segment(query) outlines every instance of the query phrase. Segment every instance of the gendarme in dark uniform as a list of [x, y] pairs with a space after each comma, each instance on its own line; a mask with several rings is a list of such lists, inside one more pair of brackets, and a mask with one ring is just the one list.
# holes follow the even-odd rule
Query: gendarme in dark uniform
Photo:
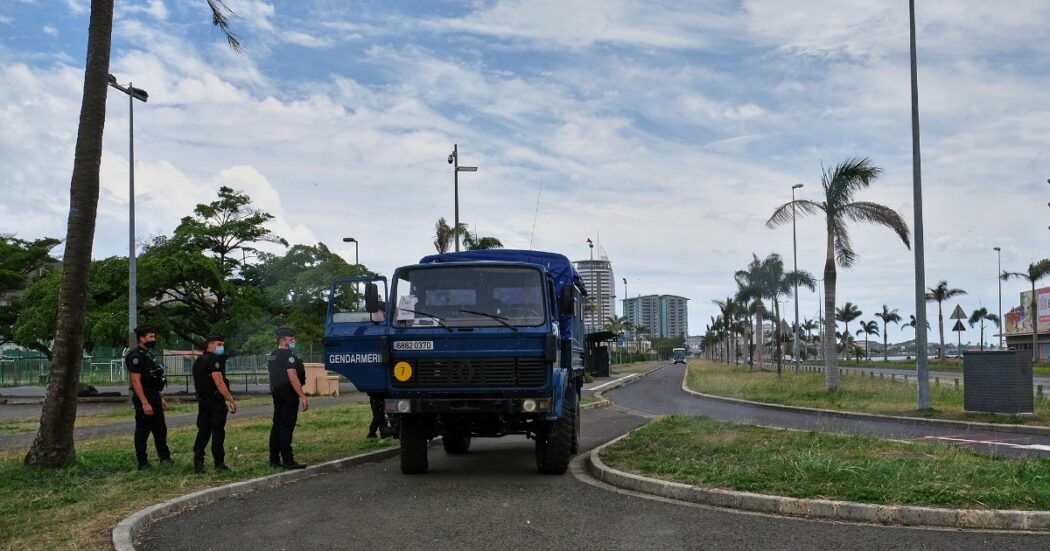
[[273, 423], [270, 434], [269, 453], [271, 466], [289, 469], [300, 469], [307, 466], [295, 461], [291, 444], [300, 405], [303, 411], [308, 410], [308, 402], [302, 388], [305, 381], [305, 368], [301, 359], [293, 353], [295, 345], [294, 331], [285, 326], [277, 330], [278, 348], [266, 357], [271, 392], [274, 404]]
[[157, 363], [151, 351], [156, 344], [155, 327], [141, 326], [134, 329], [138, 344], [133, 350], [129, 351], [124, 360], [131, 385], [132, 400], [135, 410], [135, 425], [134, 442], [136, 458], [139, 469], [149, 468], [147, 453], [147, 440], [152, 433], [158, 457], [161, 462], [171, 462], [171, 456], [167, 441], [167, 430], [164, 412], [167, 404], [161, 394], [166, 382], [162, 366]]
[[198, 403], [198, 413], [196, 424], [198, 430], [193, 449], [194, 470], [199, 473], [204, 471], [205, 449], [210, 439], [212, 454], [216, 471], [228, 470], [225, 461], [224, 442], [227, 413], [236, 413], [237, 405], [229, 390], [229, 381], [226, 377], [225, 371], [226, 361], [224, 337], [220, 335], [207, 336], [205, 353], [195, 360], [192, 369], [195, 390]]

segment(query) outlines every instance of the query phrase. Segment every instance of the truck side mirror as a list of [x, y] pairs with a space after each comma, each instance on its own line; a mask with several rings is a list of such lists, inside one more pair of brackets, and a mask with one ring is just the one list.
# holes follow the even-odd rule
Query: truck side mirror
[[558, 298], [559, 315], [572, 315], [574, 311], [574, 303], [573, 288], [567, 285], [562, 288]]
[[378, 286], [374, 283], [367, 283], [365, 286], [365, 308], [368, 313], [377, 313], [380, 309], [380, 302], [378, 290]]

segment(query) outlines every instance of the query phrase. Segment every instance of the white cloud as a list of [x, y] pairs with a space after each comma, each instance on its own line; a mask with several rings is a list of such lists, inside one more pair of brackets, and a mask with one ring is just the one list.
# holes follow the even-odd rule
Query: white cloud
[[272, 20], [275, 16], [275, 9], [272, 3], [259, 0], [226, 0], [226, 3], [234, 13], [237, 21], [243, 21], [247, 22], [249, 27], [254, 31], [274, 32], [275, 28]]
[[286, 31], [282, 33], [283, 39], [287, 42], [309, 48], [329, 48], [334, 44], [333, 40], [323, 37], [319, 37], [304, 33], [295, 31]]
[[53, 26], [49, 25], [45, 25], [42, 29], [44, 33], [50, 36], [57, 37], [59, 33], [57, 29]]
[[148, 0], [148, 3], [144, 5], [132, 5], [120, 7], [120, 14], [144, 13], [157, 20], [162, 21], [167, 20], [168, 16], [168, 10], [163, 0]]
[[14, 22], [14, 18], [10, 16], [0, 15], [0, 24], [9, 25], [10, 25]]
[[66, 5], [73, 13], [78, 15], [87, 13], [90, 8], [90, 0], [65, 0]]

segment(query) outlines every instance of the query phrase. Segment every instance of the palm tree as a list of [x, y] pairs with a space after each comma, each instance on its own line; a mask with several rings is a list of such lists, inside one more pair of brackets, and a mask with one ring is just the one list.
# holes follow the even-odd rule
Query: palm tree
[[878, 323], [873, 320], [868, 321], [861, 321], [861, 328], [857, 331], [856, 335], [865, 334], [865, 341], [864, 354], [870, 362], [869, 343], [869, 336], [873, 335], [878, 336], [879, 334], [879, 330]]
[[987, 312], [987, 308], [981, 307], [973, 311], [968, 321], [971, 328], [980, 323], [980, 350], [983, 351], [984, 343], [984, 337], [985, 320], [989, 321], [993, 323], [999, 328], [1001, 325], [1001, 320], [996, 314]]
[[779, 297], [791, 294], [796, 286], [806, 287], [811, 291], [815, 290], [815, 280], [812, 275], [804, 270], [785, 272], [784, 263], [779, 254], [772, 253], [763, 260], [760, 272], [765, 292], [765, 298], [769, 299], [774, 306], [775, 334], [777, 365], [777, 373], [781, 373], [783, 357], [782, 350], [782, 326], [779, 308]]
[[948, 284], [946, 280], [941, 280], [936, 287], [929, 288], [926, 297], [926, 302], [932, 302], [936, 301], [938, 304], [938, 310], [940, 345], [939, 358], [942, 362], [945, 361], [944, 333], [944, 327], [942, 305], [943, 301], [947, 300], [953, 297], [967, 294], [965, 290], [955, 288], [949, 289]]
[[[911, 328], [914, 331], [917, 325], [917, 320], [915, 315], [911, 314], [909, 317], [909, 322], [902, 325], [902, 331], [907, 328]], [[926, 320], [926, 330], [929, 331], [930, 329], [930, 325], [928, 320]], [[918, 344], [916, 341], [916, 346]], [[917, 354], [917, 348], [916, 351]]]
[[[38, 432], [24, 460], [25, 465], [57, 467], [71, 464], [75, 458], [73, 432], [77, 406], [77, 388], [84, 344], [86, 300], [99, 193], [99, 176], [102, 152], [114, 10], [114, 0], [91, 0], [83, 92], [70, 189], [70, 205], [53, 350], [47, 393], [42, 408]], [[232, 13], [222, 0], [206, 0], [212, 11], [212, 22], [221, 29], [233, 50], [240, 50], [239, 42], [228, 26], [227, 15]]]
[[[450, 226], [443, 216], [435, 223], [435, 236], [433, 244], [438, 253], [448, 253], [454, 242], [457, 232]], [[465, 223], [459, 223], [459, 233], [462, 235], [467, 232]]]
[[503, 249], [503, 243], [497, 238], [489, 236], [482, 236], [464, 229], [463, 232], [463, 238], [464, 250]]
[[[812, 331], [818, 327], [817, 323], [811, 319], [805, 319], [799, 328], [806, 333], [806, 343], [813, 343]], [[808, 356], [808, 345], [806, 349]]]
[[882, 313], [875, 313], [874, 315], [882, 320], [883, 326], [882, 336], [884, 337], [884, 362], [888, 362], [888, 323], [899, 323], [902, 319], [898, 313], [898, 309], [890, 310], [886, 304], [884, 303]]
[[1032, 331], [1033, 363], [1038, 362], [1039, 357], [1038, 342], [1038, 319], [1037, 296], [1035, 290], [1035, 286], [1036, 282], [1050, 273], [1050, 259], [1044, 259], [1029, 265], [1027, 272], [1010, 272], [1004, 271], [1001, 275], [1001, 279], [1005, 281], [1011, 278], [1020, 278], [1029, 281], [1031, 288], [1031, 302], [1028, 306], [1031, 314], [1032, 326]]
[[751, 341], [749, 345], [749, 362], [753, 365], [755, 358], [755, 343], [757, 334], [757, 341], [758, 363], [762, 362], [763, 331], [762, 324], [765, 311], [763, 301], [763, 284], [761, 276], [762, 264], [754, 252], [753, 259], [745, 269], [735, 272], [734, 278], [738, 285], [737, 300], [747, 304], [748, 313], [754, 316], [755, 324], [755, 330], [751, 332]]
[[[836, 320], [844, 322], [845, 326], [844, 334], [849, 335], [848, 323], [860, 317], [862, 313], [857, 306], [850, 302], [847, 302], [840, 308], [834, 310]], [[846, 357], [849, 358], [848, 351]]]
[[880, 204], [854, 200], [855, 193], [870, 185], [883, 172], [868, 159], [852, 158], [822, 173], [823, 202], [796, 199], [777, 208], [766, 223], [771, 227], [791, 222], [794, 214], [793, 207], [803, 217], [820, 211], [824, 213], [827, 232], [827, 245], [824, 271], [825, 301], [825, 366], [826, 388], [831, 391], [838, 387], [839, 375], [834, 351], [835, 333], [834, 311], [836, 300], [837, 265], [847, 268], [851, 267], [857, 258], [847, 231], [847, 222], [853, 221], [873, 223], [891, 228], [910, 250], [909, 228], [903, 218], [895, 210]]
[[727, 330], [727, 361], [735, 361], [730, 352], [736, 349], [733, 337], [736, 333], [737, 319], [740, 309], [738, 303], [730, 296], [723, 300], [711, 301], [718, 306], [722, 317], [725, 321], [725, 326]]

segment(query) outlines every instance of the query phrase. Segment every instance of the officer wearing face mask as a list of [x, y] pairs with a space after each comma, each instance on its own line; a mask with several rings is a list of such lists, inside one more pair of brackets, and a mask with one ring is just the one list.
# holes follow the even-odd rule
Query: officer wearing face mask
[[135, 408], [135, 424], [134, 443], [137, 462], [139, 470], [150, 468], [147, 458], [147, 440], [152, 433], [160, 463], [171, 463], [171, 455], [167, 443], [167, 429], [164, 414], [167, 404], [161, 393], [166, 383], [163, 366], [156, 361], [151, 351], [156, 345], [156, 329], [149, 326], [139, 326], [133, 330], [137, 338], [137, 346], [125, 356], [125, 365], [129, 376], [132, 394], [132, 401]]
[[227, 413], [237, 413], [237, 404], [229, 389], [229, 382], [225, 374], [226, 355], [223, 335], [211, 335], [207, 337], [205, 353], [195, 360], [192, 369], [196, 394], [198, 402], [198, 414], [196, 424], [198, 430], [193, 449], [194, 470], [198, 473], [204, 473], [205, 449], [210, 439], [215, 471], [224, 471], [229, 470], [225, 463], [224, 442]]
[[294, 354], [295, 344], [295, 332], [288, 327], [281, 327], [276, 332], [278, 348], [267, 356], [267, 363], [270, 386], [274, 405], [273, 422], [270, 434], [269, 446], [270, 466], [287, 469], [301, 469], [307, 466], [295, 460], [291, 444], [300, 406], [304, 413], [308, 408], [308, 402], [302, 387], [306, 380], [304, 364], [300, 358]]

